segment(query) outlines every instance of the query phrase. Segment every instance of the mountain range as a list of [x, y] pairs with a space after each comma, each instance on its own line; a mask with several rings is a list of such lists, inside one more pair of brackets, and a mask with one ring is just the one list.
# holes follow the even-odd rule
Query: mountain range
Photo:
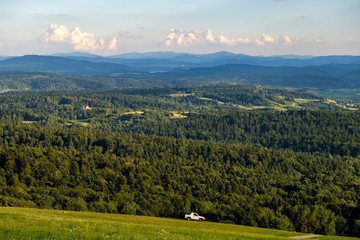
[[27, 55], [19, 57], [12, 57], [4, 56], [0, 58], [0, 70], [33, 71], [54, 73], [66, 75], [85, 76], [117, 76], [140, 79], [181, 80], [187, 80], [205, 82], [230, 82], [269, 85], [288, 87], [331, 88], [341, 88], [360, 87], [360, 56], [299, 56], [295, 55], [279, 56], [253, 56], [223, 52], [207, 54], [197, 54], [166, 52], [130, 53], [104, 57], [92, 54], [75, 52], [71, 53], [55, 54], [50, 56], [32, 55]]

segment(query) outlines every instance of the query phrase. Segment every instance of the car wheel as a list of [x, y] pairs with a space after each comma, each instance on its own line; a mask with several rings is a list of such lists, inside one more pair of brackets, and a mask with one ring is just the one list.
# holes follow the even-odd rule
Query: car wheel
[[204, 219], [199, 219], [200, 222], [204, 221], [202, 220]]
[[186, 219], [189, 221], [192, 219], [189, 217]]

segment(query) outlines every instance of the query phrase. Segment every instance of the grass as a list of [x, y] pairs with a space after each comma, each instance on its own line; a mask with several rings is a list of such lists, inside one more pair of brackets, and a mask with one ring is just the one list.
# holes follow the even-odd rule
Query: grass
[[175, 94], [169, 94], [168, 96], [175, 98], [178, 97], [182, 97], [193, 96], [196, 94], [192, 93], [189, 94], [185, 93], [177, 93]]
[[79, 124], [83, 126], [88, 126], [89, 123], [87, 121], [89, 120], [85, 119], [78, 119], [74, 120], [69, 120], [68, 124], [67, 122], [66, 125]]
[[183, 118], [187, 118], [187, 116], [182, 114], [186, 114], [190, 112], [186, 112], [180, 113], [175, 111], [171, 111], [172, 116], [170, 116], [170, 119], [176, 119]]
[[224, 105], [226, 103], [217, 100], [215, 99], [208, 98], [204, 97], [199, 97], [198, 99], [205, 101], [213, 101], [220, 105]]
[[[0, 239], [169, 239], [231, 239], [288, 239], [292, 236], [303, 235], [298, 233], [251, 227], [237, 225], [206, 222], [189, 222], [184, 220], [176, 219], [150, 217], [86, 212], [77, 212], [58, 210], [47, 210], [23, 208], [0, 207]], [[332, 240], [343, 239], [345, 240], [350, 238], [331, 236], [322, 236], [317, 239], [327, 239]]]
[[140, 114], [144, 114], [144, 111], [128, 111], [130, 112], [125, 112], [119, 115], [123, 116], [121, 115], [127, 115]]
[[298, 103], [307, 103], [314, 102], [318, 102], [321, 100], [315, 99], [307, 99], [295, 98], [294, 101]]

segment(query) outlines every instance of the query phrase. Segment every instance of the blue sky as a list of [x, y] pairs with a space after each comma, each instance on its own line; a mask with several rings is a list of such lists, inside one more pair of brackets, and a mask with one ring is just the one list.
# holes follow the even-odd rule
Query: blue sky
[[163, 0], [42, 0], [14, 0], [0, 2], [0, 55], [48, 54], [79, 51], [105, 55], [111, 55], [129, 52], [167, 51], [202, 53], [221, 51], [227, 51], [252, 55], [280, 55], [287, 54], [310, 55], [320, 55], [343, 54], [360, 55], [360, 0], [354, 0]]

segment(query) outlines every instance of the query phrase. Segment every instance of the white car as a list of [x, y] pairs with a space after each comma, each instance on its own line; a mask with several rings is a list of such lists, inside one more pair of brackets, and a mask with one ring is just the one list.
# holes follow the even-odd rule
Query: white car
[[185, 215], [185, 219], [189, 220], [188, 221], [192, 220], [196, 220], [201, 221], [199, 222], [205, 221], [205, 217], [199, 215], [195, 212], [187, 212]]

